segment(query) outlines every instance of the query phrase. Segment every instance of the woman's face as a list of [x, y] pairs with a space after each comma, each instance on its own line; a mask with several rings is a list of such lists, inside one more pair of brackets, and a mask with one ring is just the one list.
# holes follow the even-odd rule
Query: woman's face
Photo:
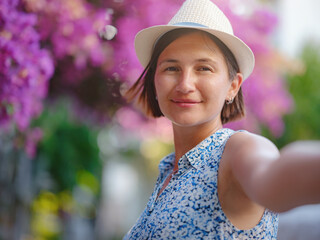
[[203, 124], [221, 124], [220, 115], [223, 106], [226, 99], [235, 96], [237, 90], [229, 79], [227, 66], [223, 54], [217, 46], [209, 37], [202, 33], [198, 32], [185, 35], [177, 39], [166, 47], [159, 57], [155, 74], [155, 85], [158, 102], [161, 110], [164, 115], [173, 122], [174, 125], [185, 127], [197, 126]]

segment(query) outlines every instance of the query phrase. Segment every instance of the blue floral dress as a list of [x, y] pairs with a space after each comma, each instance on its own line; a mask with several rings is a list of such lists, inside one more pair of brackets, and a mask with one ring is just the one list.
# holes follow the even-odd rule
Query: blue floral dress
[[213, 239], [217, 240], [224, 239], [276, 239], [278, 227], [278, 214], [266, 209], [262, 218], [258, 224], [253, 228], [248, 230], [239, 230], [228, 220], [220, 205], [217, 193], [217, 177], [220, 160], [226, 143], [229, 138], [235, 131], [225, 128], [218, 131], [204, 140], [199, 144], [188, 152], [180, 159], [178, 164], [179, 170], [172, 178], [167, 186], [157, 198], [157, 196], [166, 178], [172, 171], [175, 157], [174, 153], [167, 156], [160, 162], [159, 168], [160, 172], [154, 191], [149, 200], [147, 206], [138, 220], [124, 238], [125, 240], [130, 239], [137, 239], [141, 240], [150, 239]]

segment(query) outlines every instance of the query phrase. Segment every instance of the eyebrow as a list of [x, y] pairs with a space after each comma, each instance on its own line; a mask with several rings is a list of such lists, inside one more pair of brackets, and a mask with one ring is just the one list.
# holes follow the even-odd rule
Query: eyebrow
[[159, 66], [165, 63], [177, 63], [178, 61], [179, 60], [171, 59], [164, 59], [163, 61], [159, 62], [158, 66], [159, 64]]
[[210, 62], [216, 64], [217, 64], [217, 61], [214, 60], [209, 58], [200, 58], [202, 59], [198, 59], [194, 62]]
[[[209, 62], [214, 64], [218, 64], [217, 63], [216, 61], [209, 58], [199, 58], [201, 59], [197, 59], [193, 62], [206, 62], [204, 63]], [[159, 66], [165, 63], [178, 63], [179, 61], [175, 59], [165, 59], [159, 63], [158, 66]]]

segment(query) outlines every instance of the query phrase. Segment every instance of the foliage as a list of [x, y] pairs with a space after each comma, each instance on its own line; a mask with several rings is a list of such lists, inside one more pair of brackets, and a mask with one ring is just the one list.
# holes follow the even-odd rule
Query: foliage
[[34, 172], [35, 186], [36, 190], [39, 194], [33, 204], [32, 212], [33, 214], [31, 227], [32, 226], [33, 234], [47, 238], [56, 237], [67, 231], [64, 224], [76, 217], [83, 219], [94, 219], [96, 216], [96, 205], [99, 200], [101, 190], [102, 162], [99, 156], [99, 149], [97, 143], [97, 132], [90, 126], [76, 119], [73, 115], [70, 106], [63, 101], [62, 102], [51, 104], [33, 124], [43, 130], [43, 137], [38, 146], [38, 153], [34, 160]]
[[91, 183], [87, 186], [95, 193], [98, 193], [99, 188], [95, 182], [100, 182], [102, 164], [99, 155], [99, 151], [96, 140], [97, 133], [93, 128], [75, 119], [70, 113], [72, 111], [68, 105], [63, 102], [50, 107], [44, 111], [40, 118], [35, 121], [34, 125], [41, 128], [43, 132], [43, 137], [38, 146], [38, 155], [35, 159], [37, 167], [41, 168], [41, 171], [48, 171], [55, 183], [55, 187], [51, 190], [59, 191], [64, 190], [68, 190], [72, 191], [76, 184], [81, 183], [81, 177], [84, 172], [90, 173], [96, 180]]
[[305, 139], [320, 139], [320, 127], [319, 123], [320, 115], [320, 80], [319, 82], [320, 72], [319, 66], [320, 64], [320, 44], [307, 44], [302, 52], [301, 59], [305, 65], [305, 72], [300, 75], [288, 75], [288, 82], [289, 90], [293, 97], [295, 104], [294, 111], [284, 117], [285, 129], [283, 136], [279, 138], [272, 137], [266, 129], [263, 133], [270, 138], [272, 138], [278, 147], [282, 147], [287, 144], [293, 141]]

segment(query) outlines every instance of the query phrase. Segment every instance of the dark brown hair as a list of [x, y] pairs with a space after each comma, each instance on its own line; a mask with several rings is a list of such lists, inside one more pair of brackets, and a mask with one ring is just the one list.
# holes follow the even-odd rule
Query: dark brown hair
[[[163, 116], [156, 98], [156, 94], [154, 80], [158, 59], [163, 50], [171, 43], [175, 40], [184, 35], [195, 32], [201, 32], [207, 35], [219, 48], [223, 54], [228, 68], [229, 79], [233, 80], [236, 75], [240, 71], [236, 60], [234, 56], [227, 46], [223, 42], [213, 35], [206, 32], [195, 29], [185, 28], [180, 28], [167, 32], [156, 42], [150, 61], [138, 79], [130, 89], [125, 93], [125, 97], [130, 101], [133, 101], [138, 96], [138, 103], [146, 114], [155, 117], [159, 117]], [[243, 98], [242, 89], [240, 88], [237, 95], [235, 97], [233, 103], [229, 104], [225, 103], [221, 112], [221, 118], [222, 124], [241, 118], [245, 115], [244, 103]]]

